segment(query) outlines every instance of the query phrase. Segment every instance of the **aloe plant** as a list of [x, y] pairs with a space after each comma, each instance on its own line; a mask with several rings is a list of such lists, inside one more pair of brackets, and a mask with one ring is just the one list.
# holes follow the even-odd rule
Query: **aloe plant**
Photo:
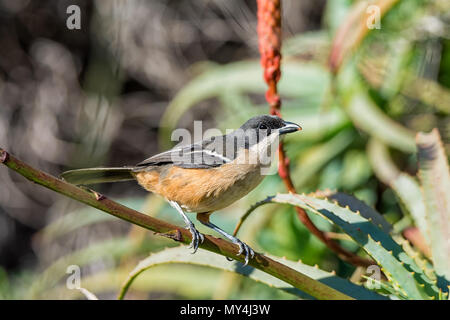
[[[78, 250], [48, 264], [42, 272], [23, 276], [23, 287], [19, 286], [15, 297], [80, 297], [80, 292], [67, 290], [62, 283], [67, 265], [72, 264], [88, 267], [103, 260], [104, 269], [83, 278], [86, 288], [95, 293], [120, 293], [120, 298], [160, 291], [186, 298], [212, 298], [220, 291], [221, 297], [242, 298], [251, 297], [305, 299], [448, 299], [450, 272], [449, 226], [450, 222], [450, 181], [448, 165], [448, 101], [450, 84], [444, 76], [449, 73], [450, 46], [425, 26], [430, 15], [445, 26], [445, 15], [450, 9], [447, 1], [372, 1], [382, 9], [381, 29], [364, 29], [365, 6], [362, 1], [328, 0], [322, 30], [285, 38], [281, 51], [283, 55], [278, 93], [283, 100], [281, 112], [283, 117], [302, 125], [303, 133], [286, 139], [284, 149], [290, 160], [292, 186], [303, 194], [286, 193], [280, 178], [269, 176], [254, 193], [216, 216], [231, 231], [241, 215], [247, 211], [239, 225], [242, 238], [261, 253], [253, 265], [243, 268], [240, 262], [227, 262], [222, 255], [235, 258], [236, 247], [210, 236], [197, 255], [188, 255], [184, 247], [165, 248], [176, 245], [172, 240], [188, 242], [188, 234], [176, 232], [176, 226], [166, 223], [158, 218], [177, 223], [166, 206], [154, 203], [147, 208], [152, 217], [137, 214], [144, 201], [124, 198], [118, 201], [136, 210], [132, 210], [107, 199], [99, 201], [96, 194], [67, 186], [22, 163], [9, 162], [5, 153], [0, 161], [34, 181], [95, 208], [77, 210], [50, 224], [37, 235], [37, 246], [47, 246], [65, 236], [82, 233], [83, 228], [120, 220], [97, 214], [99, 209], [166, 236], [148, 236], [138, 227], [133, 227], [128, 237], [100, 240], [89, 248]], [[170, 131], [177, 127], [181, 119], [201, 102], [215, 98], [219, 107], [215, 118], [220, 129], [234, 127], [253, 115], [267, 111], [267, 105], [254, 97], [263, 95], [266, 89], [260, 63], [254, 58], [220, 65], [210, 63], [178, 92], [165, 110], [160, 125], [160, 147], [169, 147]], [[292, 207], [302, 208], [324, 236], [363, 261], [373, 261], [373, 265], [356, 268], [345, 262], [341, 253], [331, 250], [300, 223]], [[435, 78], [424, 72], [430, 67], [430, 42], [442, 42], [442, 62]], [[235, 293], [220, 288], [220, 279], [231, 275]], [[0, 271], [0, 294], [11, 291], [9, 281]], [[410, 229], [423, 236], [416, 242], [407, 234]]]
[[[389, 296], [401, 299], [446, 299], [448, 295], [449, 278], [447, 274], [449, 259], [447, 244], [450, 237], [446, 223], [450, 219], [449, 198], [450, 173], [438, 132], [436, 130], [429, 134], [418, 133], [416, 141], [419, 154], [420, 175], [427, 217], [427, 226], [436, 231], [430, 236], [433, 256], [433, 266], [419, 262], [416, 256], [417, 254], [400, 235], [394, 233], [392, 226], [374, 209], [350, 195], [328, 191], [316, 192], [309, 195], [281, 194], [270, 197], [251, 208], [247, 215], [261, 206], [272, 203], [281, 203], [301, 207], [310, 213], [319, 215], [336, 225], [376, 261], [387, 280], [375, 279], [380, 291], [389, 292]], [[278, 280], [260, 272], [247, 271], [238, 265], [228, 264], [202, 253], [192, 257], [187, 257], [177, 248], [164, 250], [140, 262], [130, 274], [123, 286], [119, 297], [123, 298], [134, 279], [152, 266], [169, 263], [190, 263], [214, 267], [248, 276], [253, 279], [289, 292], [302, 298], [306, 297], [302, 292], [283, 284]], [[350, 284], [334, 276], [338, 282], [335, 288], [358, 299], [377, 298], [359, 288], [347, 288]], [[316, 279], [332, 276], [325, 272], [297, 263], [290, 262], [290, 264]], [[382, 169], [389, 172], [387, 180], [394, 177], [392, 183], [402, 196], [409, 194], [403, 191], [405, 184], [396, 182], [396, 177], [401, 176], [394, 168]], [[356, 290], [351, 295], [348, 290]]]
[[[429, 135], [418, 133], [417, 140], [419, 154], [420, 174], [429, 228], [434, 227], [435, 232], [430, 236], [433, 255], [433, 268], [416, 262], [416, 252], [409, 247], [406, 240], [393, 233], [392, 226], [376, 211], [359, 200], [346, 194], [328, 191], [318, 192], [308, 195], [278, 194], [265, 200], [253, 207], [251, 212], [262, 205], [273, 203], [282, 203], [301, 207], [310, 213], [319, 215], [336, 225], [376, 261], [387, 280], [376, 279], [381, 289], [400, 299], [446, 299], [448, 295], [448, 256], [446, 245], [450, 239], [446, 223], [450, 217], [448, 192], [450, 180], [450, 173], [438, 133], [435, 131]], [[140, 262], [125, 282], [119, 297], [123, 297], [134, 279], [152, 266], [163, 263], [191, 263], [210, 266], [249, 276], [253, 279], [281, 289], [304, 298], [304, 294], [294, 288], [290, 289], [276, 280], [263, 273], [246, 271], [238, 266], [228, 265], [211, 257], [201, 256], [205, 253], [192, 257], [187, 257], [176, 248], [163, 251]], [[297, 262], [297, 267], [313, 277], [318, 277], [310, 272], [313, 270]], [[356, 298], [373, 298], [362, 290], [352, 296]], [[336, 289], [345, 290], [344, 279], [339, 279]], [[396, 183], [396, 188], [402, 189], [405, 185]], [[326, 271], [316, 271], [320, 275], [327, 275]]]
[[[260, 282], [304, 299], [311, 299], [313, 297], [282, 281], [265, 273], [250, 267], [242, 267], [241, 263], [233, 262], [226, 263], [219, 256], [211, 256], [206, 252], [202, 250], [196, 255], [187, 256], [182, 248], [171, 248], [156, 253], [141, 261], [129, 275], [123, 285], [119, 294], [119, 299], [123, 299], [126, 293], [133, 282], [140, 274], [155, 266], [163, 264], [178, 263], [201, 265], [219, 269], [229, 272], [234, 272], [250, 278], [255, 281]], [[275, 257], [271, 257], [307, 275], [316, 280], [342, 292], [356, 299], [383, 299], [383, 297], [360, 286], [354, 284], [344, 279], [338, 277], [333, 273], [327, 272], [315, 267], [309, 266], [299, 262], [289, 261]]]
[[438, 284], [442, 290], [447, 290], [450, 283], [450, 188], [450, 177], [449, 168], [447, 160], [438, 131], [435, 129], [429, 134], [418, 133], [416, 140], [418, 147], [418, 155], [420, 168], [419, 175], [422, 185], [422, 193], [424, 198], [426, 210], [427, 232], [427, 237], [432, 253], [432, 257], [438, 279]]

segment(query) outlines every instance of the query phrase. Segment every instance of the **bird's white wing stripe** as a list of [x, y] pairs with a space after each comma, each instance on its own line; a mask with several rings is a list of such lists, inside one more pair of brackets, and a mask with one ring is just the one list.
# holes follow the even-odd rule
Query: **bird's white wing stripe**
[[205, 153], [213, 157], [215, 157], [220, 159], [227, 163], [232, 162], [232, 160], [228, 158], [223, 156], [223, 155], [217, 153], [206, 149], [202, 149], [204, 150], [198, 150], [190, 152], [193, 153]]

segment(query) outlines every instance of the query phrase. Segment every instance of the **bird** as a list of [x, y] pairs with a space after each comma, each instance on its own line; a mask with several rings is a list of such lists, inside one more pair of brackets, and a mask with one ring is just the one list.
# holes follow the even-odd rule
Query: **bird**
[[160, 195], [180, 214], [192, 236], [190, 246], [195, 254], [200, 243], [204, 242], [204, 236], [196, 228], [185, 212], [194, 212], [199, 222], [217, 232], [235, 244], [239, 246], [238, 256], [243, 253], [246, 266], [255, 253], [252, 248], [242, 241], [218, 227], [209, 220], [211, 214], [230, 205], [245, 196], [257, 186], [265, 176], [264, 168], [269, 167], [278, 142], [285, 134], [292, 133], [302, 130], [300, 125], [286, 121], [277, 116], [271, 115], [259, 115], [249, 119], [239, 128], [225, 135], [214, 136], [191, 144], [176, 146], [169, 150], [152, 156], [133, 166], [88, 168], [71, 170], [61, 173], [62, 179], [72, 184], [83, 185], [134, 180], [147, 191]]

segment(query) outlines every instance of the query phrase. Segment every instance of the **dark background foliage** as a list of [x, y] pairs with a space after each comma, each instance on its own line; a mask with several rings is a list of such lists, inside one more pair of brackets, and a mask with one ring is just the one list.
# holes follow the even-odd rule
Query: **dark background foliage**
[[[0, 103], [0, 139], [2, 146], [23, 159], [57, 175], [66, 169], [80, 165], [116, 165], [133, 164], [160, 150], [156, 138], [160, 118], [167, 103], [195, 72], [190, 68], [194, 63], [207, 60], [218, 63], [224, 63], [257, 56], [256, 19], [256, 1], [150, 1], [144, 16], [129, 18], [137, 20], [127, 37], [136, 37], [143, 55], [138, 57], [121, 57], [120, 49], [111, 44], [115, 39], [103, 39], [98, 29], [93, 1], [78, 1], [2, 0], [0, 4], [0, 74], [1, 78]], [[0, 198], [0, 265], [10, 271], [32, 266], [37, 262], [31, 240], [34, 233], [47, 224], [52, 215], [50, 208], [58, 196], [31, 184], [9, 172], [1, 170], [2, 190]], [[284, 33], [288, 35], [319, 28], [325, 1], [286, 1], [284, 13]], [[88, 140], [87, 126], [80, 124], [83, 112], [94, 113], [99, 103], [115, 104], [115, 118], [97, 125], [112, 127], [104, 138], [109, 146], [98, 153], [91, 150], [82, 150], [76, 144]], [[206, 125], [213, 126], [216, 107], [213, 101], [197, 107], [183, 119], [181, 125], [189, 127], [194, 119], [209, 121]], [[79, 5], [82, 13], [82, 30], [69, 30], [66, 26], [66, 8], [73, 3]], [[101, 186], [101, 190], [111, 195], [145, 194], [138, 186], [129, 184]], [[131, 65], [128, 69], [119, 66], [114, 53]], [[147, 62], [151, 65], [145, 73], [140, 70]], [[94, 95], [88, 108], [81, 106]]]

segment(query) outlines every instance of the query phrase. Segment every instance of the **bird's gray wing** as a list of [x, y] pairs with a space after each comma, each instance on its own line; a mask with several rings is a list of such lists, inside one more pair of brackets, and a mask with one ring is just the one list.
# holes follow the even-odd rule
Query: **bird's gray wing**
[[224, 155], [223, 148], [221, 144], [218, 143], [220, 137], [213, 137], [209, 139], [201, 141], [201, 142], [174, 148], [151, 157], [135, 165], [137, 170], [142, 169], [148, 166], [157, 166], [167, 164], [172, 164], [184, 168], [207, 168], [218, 167], [233, 160]]

